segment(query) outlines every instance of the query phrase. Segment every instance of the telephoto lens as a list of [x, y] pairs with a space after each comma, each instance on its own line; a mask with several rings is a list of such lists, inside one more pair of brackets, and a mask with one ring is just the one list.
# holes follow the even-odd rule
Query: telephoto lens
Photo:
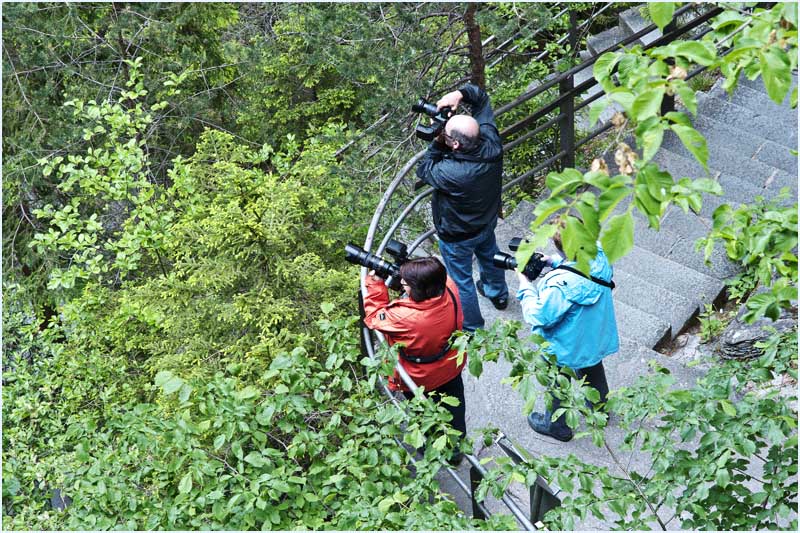
[[400, 290], [400, 285], [399, 266], [385, 260], [379, 256], [375, 255], [352, 243], [348, 243], [345, 247], [345, 258], [348, 262], [362, 266], [370, 270], [374, 270], [377, 276], [387, 281], [387, 286], [395, 290]]
[[517, 268], [517, 262], [514, 256], [501, 252], [497, 252], [493, 257], [493, 264], [497, 267], [506, 270], [513, 270]]
[[424, 98], [420, 98], [416, 104], [412, 105], [412, 111], [418, 113], [424, 113], [433, 118], [438, 113], [437, 106], [428, 102]]

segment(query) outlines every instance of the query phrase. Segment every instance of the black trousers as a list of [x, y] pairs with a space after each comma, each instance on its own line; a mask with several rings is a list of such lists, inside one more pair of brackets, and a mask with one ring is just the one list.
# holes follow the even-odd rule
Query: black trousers
[[[593, 366], [575, 370], [577, 379], [586, 378], [587, 384], [599, 391], [600, 399], [599, 403], [603, 404], [607, 401], [607, 396], [609, 391], [606, 377], [602, 361]], [[553, 423], [552, 428], [557, 431], [563, 433], [572, 432], [566, 423], [566, 418], [563, 414]], [[552, 413], [560, 408], [560, 400], [553, 395]], [[589, 406], [596, 407], [594, 404]]]
[[[430, 398], [430, 394], [434, 392], [439, 393], [433, 398], [436, 402], [444, 407], [452, 416], [451, 424], [453, 428], [460, 432], [462, 439], [466, 437], [465, 406], [464, 384], [460, 372], [454, 379], [430, 391], [425, 391], [425, 396]], [[460, 401], [458, 406], [452, 406], [445, 403], [441, 403], [439, 394], [445, 394], [456, 398]], [[414, 396], [413, 392], [405, 391], [403, 393], [407, 399], [412, 399]]]

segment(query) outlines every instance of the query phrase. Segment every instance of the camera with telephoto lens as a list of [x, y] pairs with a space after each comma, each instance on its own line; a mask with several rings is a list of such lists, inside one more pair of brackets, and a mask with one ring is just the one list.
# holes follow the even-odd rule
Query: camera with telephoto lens
[[[542, 271], [547, 265], [543, 258], [543, 254], [536, 252], [530, 258], [522, 272], [528, 279], [532, 281], [539, 277]], [[518, 263], [513, 255], [501, 252], [497, 252], [493, 257], [493, 263], [496, 267], [508, 270], [513, 270], [518, 267]], [[512, 239], [509, 243], [509, 248], [513, 251], [517, 251], [523, 239], [518, 237]]]
[[412, 105], [412, 111], [418, 113], [423, 113], [432, 119], [433, 123], [428, 126], [424, 125], [420, 122], [415, 129], [415, 133], [418, 138], [428, 141], [430, 141], [439, 136], [448, 120], [454, 115], [452, 107], [446, 106], [439, 110], [436, 105], [428, 102], [423, 98], [420, 98], [416, 105]]
[[402, 289], [400, 281], [400, 268], [408, 259], [408, 255], [407, 246], [401, 242], [390, 239], [387, 244], [385, 250], [388, 255], [392, 257], [394, 263], [388, 261], [377, 255], [373, 254], [354, 244], [350, 243], [345, 246], [345, 258], [348, 262], [362, 266], [370, 270], [374, 270], [376, 275], [385, 280], [385, 284], [391, 289], [399, 291]]

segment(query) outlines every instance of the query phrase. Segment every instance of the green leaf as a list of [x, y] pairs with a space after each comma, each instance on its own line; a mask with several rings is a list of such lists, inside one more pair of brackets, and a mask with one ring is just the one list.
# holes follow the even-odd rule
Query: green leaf
[[658, 151], [662, 143], [665, 129], [666, 127], [658, 116], [653, 116], [640, 123], [637, 127], [635, 133], [640, 145], [643, 147], [642, 163], [646, 163], [652, 159]]
[[442, 396], [441, 398], [441, 402], [451, 406], [457, 406], [460, 404], [459, 399], [453, 396]]
[[188, 401], [192, 391], [192, 387], [184, 382], [180, 389], [179, 397], [179, 401], [183, 403]]
[[483, 368], [482, 363], [478, 357], [469, 357], [467, 365], [470, 374], [476, 377], [480, 377], [482, 373]]
[[515, 254], [516, 262], [522, 267], [526, 265], [532, 255], [536, 250], [545, 248], [550, 240], [557, 230], [557, 226], [553, 224], [547, 224], [538, 228], [533, 235], [529, 237], [521, 243]]
[[562, 231], [562, 242], [566, 256], [571, 260], [576, 261], [576, 268], [582, 272], [589, 274], [589, 263], [597, 254], [596, 242], [599, 236], [590, 231], [588, 226], [575, 217], [570, 215], [566, 219], [566, 225]]
[[336, 306], [332, 303], [328, 302], [323, 302], [320, 306], [322, 311], [324, 315], [328, 315], [332, 312], [335, 307]]
[[669, 198], [674, 185], [672, 176], [668, 172], [660, 170], [658, 166], [653, 163], [649, 163], [640, 169], [637, 175], [637, 183], [642, 183], [646, 185], [649, 195], [658, 202], [663, 202]]
[[611, 73], [614, 66], [622, 55], [614, 52], [606, 52], [599, 57], [595, 62], [593, 66], [593, 75], [607, 93], [613, 87], [613, 84], [610, 80]]
[[605, 97], [594, 102], [590, 105], [589, 116], [589, 127], [593, 127], [597, 121], [604, 110], [605, 110], [609, 103]]
[[681, 99], [686, 107], [693, 115], [697, 116], [697, 100], [695, 91], [687, 84], [681, 81], [681, 83], [674, 82], [675, 91]]
[[723, 489], [729, 485], [730, 481], [730, 472], [726, 469], [719, 469], [716, 474], [715, 481], [718, 486]]
[[177, 392], [184, 384], [184, 380], [176, 376], [173, 376], [165, 382], [162, 386], [163, 392], [168, 395]]
[[436, 439], [432, 445], [434, 449], [440, 451], [446, 447], [447, 441], [446, 435], [442, 435]]
[[424, 444], [424, 438], [422, 433], [418, 427], [411, 432], [406, 434], [403, 441], [415, 448], [421, 448]]
[[555, 197], [559, 193], [563, 191], [567, 193], [573, 192], [583, 181], [583, 174], [574, 168], [568, 168], [561, 172], [552, 172], [547, 175], [546, 182], [546, 186], [551, 189], [551, 197]]
[[620, 186], [616, 186], [603, 191], [598, 200], [599, 212], [600, 221], [606, 220], [620, 202], [632, 192], [628, 187]]
[[244, 456], [244, 461], [258, 468], [262, 466], [266, 463], [260, 452], [253, 451]]
[[702, 66], [708, 66], [714, 63], [716, 59], [716, 50], [711, 42], [704, 41], [680, 41], [675, 44], [675, 54], [681, 56], [692, 62]]
[[798, 4], [795, 2], [786, 2], [782, 3], [783, 7], [783, 18], [791, 24], [796, 31], [798, 28]]
[[235, 394], [236, 399], [240, 401], [257, 397], [261, 394], [258, 389], [252, 386], [246, 386], [243, 390], [239, 391]]
[[654, 23], [655, 23], [661, 31], [672, 21], [673, 15], [675, 8], [675, 3], [671, 2], [651, 2], [647, 4], [649, 13]]
[[620, 104], [627, 113], [632, 113], [632, 108], [635, 97], [633, 93], [628, 90], [624, 88], [620, 88], [608, 93], [608, 97], [613, 101]]
[[218, 450], [224, 445], [226, 441], [226, 437], [225, 434], [219, 434], [215, 439], [213, 443], [213, 448], [214, 450]]
[[629, 211], [623, 214], [615, 216], [611, 218], [601, 239], [601, 243], [604, 251], [610, 263], [614, 263], [628, 253], [633, 248], [634, 223], [632, 215]]
[[633, 118], [637, 121], [641, 122], [650, 117], [658, 114], [660, 110], [665, 91], [663, 87], [648, 89], [637, 95], [633, 102], [632, 107]]
[[552, 195], [538, 204], [534, 210], [534, 213], [537, 217], [533, 223], [533, 227], [535, 228], [542, 224], [546, 219], [559, 210], [564, 208], [568, 205], [565, 199], [559, 196]]
[[777, 45], [774, 45], [759, 54], [761, 70], [764, 81], [765, 87], [770, 98], [777, 103], [781, 103], [791, 87], [791, 64], [787, 53]]
[[693, 128], [673, 123], [670, 127], [678, 136], [684, 145], [695, 157], [703, 166], [707, 172], [709, 172], [707, 163], [708, 159], [708, 148], [705, 138]]
[[179, 493], [185, 494], [191, 491], [193, 484], [192, 477], [191, 473], [186, 473], [181, 480], [178, 487]]
[[722, 409], [727, 415], [732, 416], [736, 416], [737, 412], [735, 407], [727, 400], [719, 400], [719, 404]]
[[381, 500], [378, 505], [378, 509], [380, 513], [384, 515], [388, 513], [389, 509], [396, 503], [392, 497], [388, 497]]

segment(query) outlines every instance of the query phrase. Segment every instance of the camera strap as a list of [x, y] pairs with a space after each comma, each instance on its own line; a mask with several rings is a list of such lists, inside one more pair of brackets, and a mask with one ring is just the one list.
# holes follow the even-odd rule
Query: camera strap
[[555, 268], [568, 271], [590, 280], [602, 286], [607, 287], [613, 290], [615, 286], [613, 279], [610, 281], [606, 281], [596, 277], [592, 276], [588, 276], [582, 272], [572, 267], [565, 265], [561, 265]]
[[[403, 347], [398, 348], [398, 353], [404, 360], [418, 364], [427, 364], [435, 362], [443, 358], [453, 347], [449, 339], [449, 337], [444, 346], [437, 354], [430, 356], [413, 356], [406, 353]], [[457, 313], [458, 309], [457, 304], [457, 300], [449, 287], [445, 286], [446, 289], [453, 303], [454, 313], [454, 325], [453, 330], [457, 329]]]

